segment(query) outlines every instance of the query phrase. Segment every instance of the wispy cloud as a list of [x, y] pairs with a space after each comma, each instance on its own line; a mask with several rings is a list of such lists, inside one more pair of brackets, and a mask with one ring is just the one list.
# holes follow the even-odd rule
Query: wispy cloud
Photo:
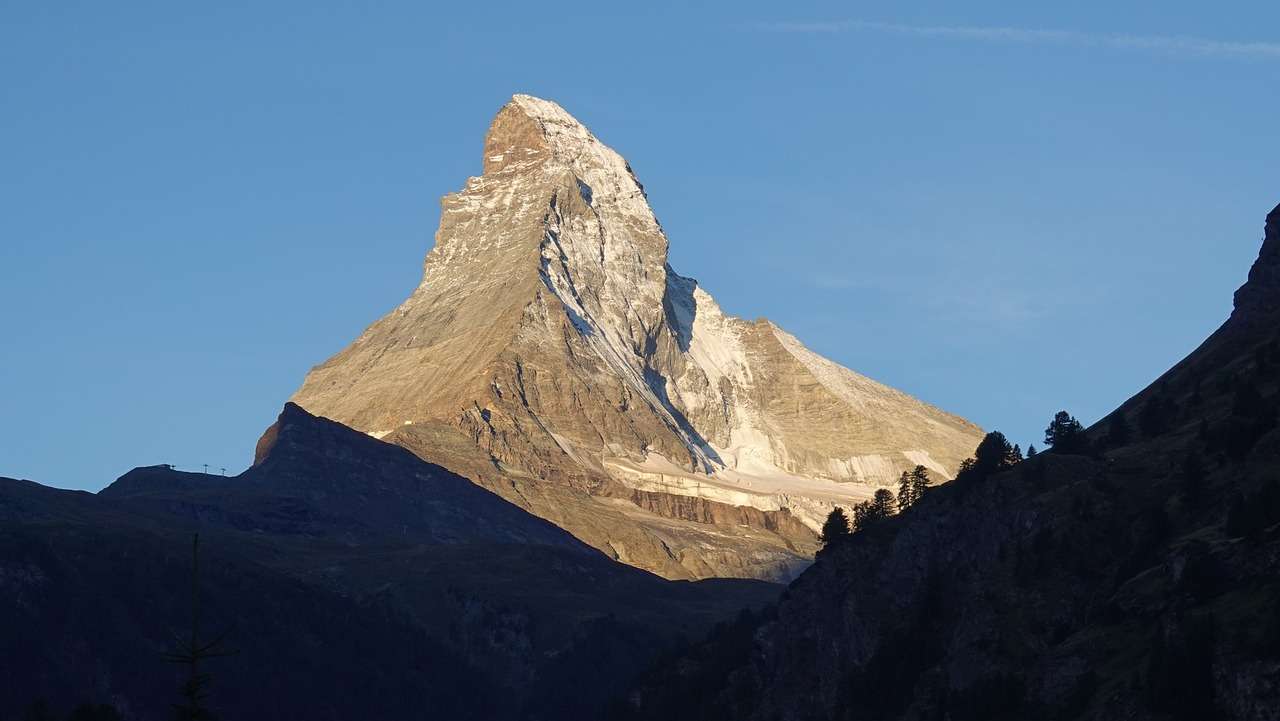
[[786, 33], [830, 34], [856, 32], [876, 32], [930, 38], [953, 38], [973, 41], [1096, 47], [1206, 56], [1273, 59], [1280, 59], [1280, 43], [1227, 41], [1189, 36], [1141, 35], [993, 26], [932, 26], [856, 20], [821, 22], [784, 22], [760, 23], [753, 26], [759, 30]]

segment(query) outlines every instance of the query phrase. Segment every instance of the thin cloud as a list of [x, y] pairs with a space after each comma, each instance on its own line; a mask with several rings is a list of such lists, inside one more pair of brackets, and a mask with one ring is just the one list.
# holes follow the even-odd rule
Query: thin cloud
[[1185, 55], [1249, 58], [1280, 59], [1280, 43], [1226, 41], [1188, 36], [1114, 34], [995, 26], [931, 26], [855, 20], [824, 22], [781, 22], [756, 24], [758, 30], [786, 33], [833, 34], [852, 32], [877, 32], [928, 38], [954, 38], [974, 41], [1094, 47], [1161, 52]]

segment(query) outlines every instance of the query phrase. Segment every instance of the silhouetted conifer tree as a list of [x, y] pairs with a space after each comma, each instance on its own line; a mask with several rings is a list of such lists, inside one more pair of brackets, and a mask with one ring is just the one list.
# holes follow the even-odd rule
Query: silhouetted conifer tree
[[876, 490], [874, 494], [872, 503], [877, 519], [887, 518], [894, 513], [894, 497], [892, 492], [887, 489], [882, 488]]
[[871, 501], [863, 501], [855, 505], [853, 509], [853, 521], [852, 526], [855, 531], [864, 530], [889, 517], [893, 513], [894, 497], [892, 492], [887, 489], [877, 489]]
[[932, 484], [927, 469], [922, 465], [918, 465], [911, 471], [911, 483], [912, 487], [913, 503], [918, 502], [923, 498], [926, 489]]
[[1064, 410], [1057, 413], [1045, 431], [1044, 443], [1058, 453], [1079, 454], [1087, 451], [1087, 443], [1082, 425], [1072, 416]]
[[899, 513], [903, 512], [915, 503], [916, 499], [912, 482], [912, 475], [907, 471], [903, 471], [900, 476], [899, 480], [897, 498], [897, 505]]
[[992, 431], [986, 435], [975, 450], [973, 468], [980, 476], [984, 477], [1012, 466], [1016, 462], [1014, 456], [1012, 447], [1005, 436], [1000, 431]]
[[872, 513], [872, 504], [868, 501], [863, 501], [856, 504], [853, 508], [852, 530], [857, 531], [866, 528], [869, 524]]
[[829, 545], [839, 539], [849, 536], [851, 532], [849, 519], [842, 508], [836, 506], [829, 514], [822, 528], [820, 539], [824, 545]]
[[1038, 452], [1034, 444], [1030, 444], [1028, 448], [1026, 454], [1026, 458], [1030, 459], [1036, 456]]

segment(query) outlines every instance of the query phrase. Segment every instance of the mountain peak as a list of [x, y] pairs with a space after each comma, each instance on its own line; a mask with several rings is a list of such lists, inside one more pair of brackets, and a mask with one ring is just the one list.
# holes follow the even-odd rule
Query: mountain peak
[[562, 165], [574, 165], [576, 161], [594, 161], [609, 165], [617, 154], [601, 144], [583, 124], [554, 102], [528, 95], [517, 94], [498, 112], [491, 124], [485, 138], [483, 174], [487, 178], [509, 169], [524, 169], [539, 166], [551, 159], [559, 160]]
[[254, 465], [258, 465], [267, 459], [279, 440], [281, 429], [287, 425], [311, 422], [318, 422], [317, 418], [298, 405], [291, 401], [287, 401], [277, 419], [260, 437], [255, 447], [254, 460]]
[[597, 139], [585, 125], [554, 102], [527, 95], [516, 95], [496, 114], [485, 137], [483, 165], [483, 181], [492, 181], [514, 175], [560, 176], [566, 174], [571, 175], [581, 199], [594, 208], [619, 212], [661, 234], [657, 220], [647, 202], [645, 191], [626, 160], [617, 152]]
[[515, 94], [508, 104], [516, 106], [532, 118], [544, 123], [550, 122], [568, 126], [576, 126], [585, 130], [584, 126], [558, 104], [552, 101], [525, 94]]
[[1249, 273], [1246, 283], [1235, 292], [1232, 319], [1237, 324], [1252, 325], [1265, 322], [1280, 310], [1280, 204], [1266, 216], [1263, 243], [1258, 256]]
[[407, 300], [332, 359], [312, 370], [294, 399], [307, 409], [411, 450], [420, 457], [467, 475], [620, 559], [674, 578], [722, 575], [787, 576], [816, 543], [816, 532], [833, 505], [854, 503], [919, 464], [947, 478], [982, 438], [977, 426], [872, 381], [813, 353], [767, 320], [749, 322], [724, 313], [707, 291], [668, 267], [668, 240], [627, 162], [555, 102], [518, 94], [495, 115], [485, 139], [484, 173], [444, 199], [435, 246], [425, 259], [423, 281]]

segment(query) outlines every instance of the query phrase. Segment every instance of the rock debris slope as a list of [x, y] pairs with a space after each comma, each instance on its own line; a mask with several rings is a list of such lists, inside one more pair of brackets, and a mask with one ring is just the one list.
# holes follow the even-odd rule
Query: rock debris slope
[[368, 328], [352, 345], [312, 370], [292, 400], [308, 410], [382, 438], [465, 475], [625, 562], [674, 578], [717, 576], [786, 577], [808, 561], [820, 522], [832, 505], [860, 499], [919, 463], [948, 478], [981, 438], [978, 427], [820, 357], [767, 320], [745, 321], [725, 314], [695, 280], [680, 276], [667, 265], [668, 241], [628, 163], [555, 103], [518, 94], [496, 115], [484, 142], [483, 174], [442, 200], [442, 219], [419, 286], [403, 304]]

